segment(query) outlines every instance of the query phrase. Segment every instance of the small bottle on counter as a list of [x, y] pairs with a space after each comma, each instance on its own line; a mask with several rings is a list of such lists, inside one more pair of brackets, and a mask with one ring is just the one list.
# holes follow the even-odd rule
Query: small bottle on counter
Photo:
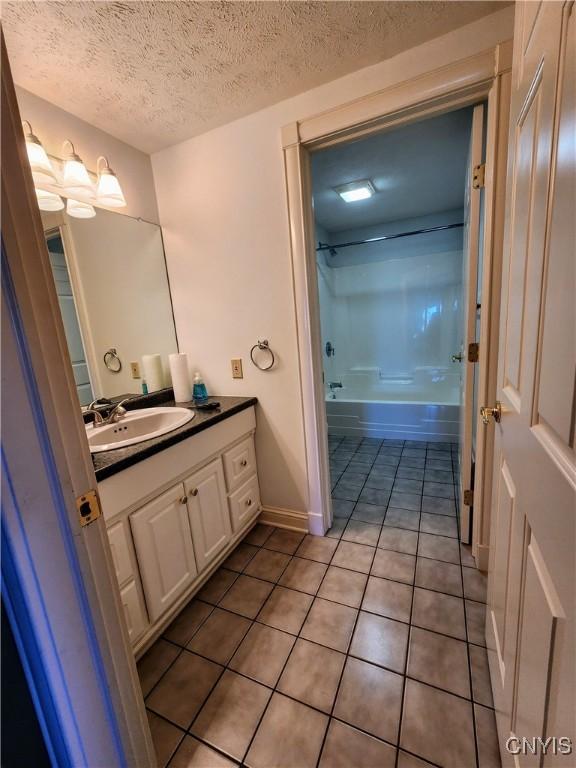
[[193, 387], [193, 397], [194, 401], [199, 403], [204, 402], [208, 399], [208, 395], [206, 387], [201, 377], [199, 372], [196, 372], [194, 376]]
[[145, 379], [143, 379], [142, 382], [142, 394], [146, 395], [147, 393], [148, 395], [148, 389], [147, 384]]

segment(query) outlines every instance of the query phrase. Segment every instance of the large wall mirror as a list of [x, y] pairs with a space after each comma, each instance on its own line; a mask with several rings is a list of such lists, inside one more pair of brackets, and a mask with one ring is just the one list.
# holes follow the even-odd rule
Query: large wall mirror
[[[165, 364], [169, 354], [178, 351], [177, 341], [161, 231], [157, 225], [99, 208], [96, 217], [89, 219], [72, 218], [64, 212], [42, 214], [47, 244], [79, 397], [82, 406], [97, 398], [142, 393], [142, 379], [133, 377], [132, 362], [140, 368], [142, 355], [160, 353]], [[169, 384], [169, 377], [164, 370], [165, 384]]]

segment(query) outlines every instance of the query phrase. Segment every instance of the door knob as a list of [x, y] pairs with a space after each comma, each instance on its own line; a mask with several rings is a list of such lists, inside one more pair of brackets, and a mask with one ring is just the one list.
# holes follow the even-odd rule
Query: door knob
[[483, 423], [487, 426], [490, 422], [490, 420], [492, 417], [497, 424], [501, 421], [502, 412], [501, 403], [498, 401], [496, 401], [496, 405], [493, 407], [484, 406], [480, 408], [480, 413]]
[[463, 358], [462, 354], [453, 354], [451, 357], [451, 361], [454, 362], [462, 362]]
[[190, 491], [190, 496], [192, 496], [194, 497], [198, 495], [198, 490], [199, 489], [195, 488]]

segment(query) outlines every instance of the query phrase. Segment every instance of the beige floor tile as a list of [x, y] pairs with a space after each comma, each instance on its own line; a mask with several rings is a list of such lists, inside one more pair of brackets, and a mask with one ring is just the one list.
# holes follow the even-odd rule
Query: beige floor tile
[[453, 539], [441, 536], [421, 532], [419, 537], [418, 546], [418, 556], [426, 557], [459, 565], [460, 561], [458, 542]]
[[267, 540], [265, 544], [267, 549], [283, 552], [287, 554], [293, 555], [300, 545], [305, 535], [291, 530], [276, 529]]
[[263, 524], [258, 524], [253, 527], [251, 531], [244, 537], [243, 542], [256, 546], [263, 546], [275, 529], [271, 526]]
[[484, 604], [471, 601], [465, 599], [465, 608], [469, 642], [485, 647], [486, 646], [485, 631], [485, 616], [486, 608]]
[[301, 628], [309, 608], [313, 600], [313, 596], [282, 587], [277, 585], [258, 615], [258, 621], [278, 629], [297, 635]]
[[409, 622], [413, 588], [409, 585], [371, 576], [368, 581], [361, 609], [400, 621]]
[[461, 562], [463, 566], [476, 567], [475, 561], [471, 551], [471, 546], [460, 543]]
[[234, 768], [237, 764], [217, 752], [206, 745], [201, 743], [195, 738], [190, 736], [186, 736], [170, 764], [170, 768]]
[[484, 603], [486, 602], [487, 581], [487, 575], [475, 568], [464, 567], [462, 570], [463, 574], [464, 588], [464, 594], [466, 598], [479, 602]]
[[248, 753], [245, 764], [251, 768], [315, 768], [322, 745], [328, 721], [328, 717], [300, 703], [287, 698], [275, 692]]
[[223, 565], [227, 569], [239, 572], [242, 572], [248, 563], [252, 558], [258, 552], [258, 548], [249, 544], [244, 543], [240, 543], [233, 551], [225, 561]]
[[490, 677], [488, 659], [486, 649], [473, 645], [469, 645], [471, 675], [472, 679], [473, 698], [475, 702], [490, 707], [494, 706], [491, 682]]
[[418, 536], [418, 532], [384, 526], [381, 532], [378, 544], [379, 548], [415, 555], [417, 550]]
[[270, 697], [271, 691], [262, 685], [227, 670], [219, 681], [197, 717], [191, 729], [192, 734], [238, 760], [242, 760]]
[[381, 526], [385, 517], [388, 491], [381, 491], [371, 488], [365, 488], [360, 497], [361, 501], [356, 504], [354, 511], [351, 519]]
[[345, 653], [349, 644], [356, 618], [357, 610], [349, 607], [318, 598], [316, 597], [301, 631], [301, 637]]
[[241, 575], [232, 586], [220, 602], [221, 607], [249, 618], [255, 618], [267, 598], [274, 587], [271, 583], [260, 580], [249, 576]]
[[327, 569], [327, 565], [311, 560], [294, 557], [284, 572], [279, 582], [282, 586], [311, 594], [315, 594], [318, 590]]
[[296, 552], [297, 556], [325, 563], [329, 563], [337, 547], [337, 542], [332, 539], [320, 536], [310, 535], [306, 535]]
[[357, 659], [348, 657], [334, 709], [334, 716], [375, 736], [396, 745], [397, 740], [403, 683], [402, 676]]
[[398, 756], [398, 768], [428, 768], [432, 765], [428, 762], [400, 750], [399, 749]]
[[162, 718], [147, 710], [147, 715], [153, 743], [156, 754], [158, 768], [164, 768], [170, 759], [184, 735], [183, 732]]
[[332, 526], [326, 534], [327, 537], [330, 538], [340, 539], [348, 521], [347, 518], [341, 518], [335, 517], [333, 520]]
[[364, 590], [367, 580], [367, 576], [359, 572], [352, 571], [334, 566], [330, 566], [327, 571], [317, 596], [355, 608], [360, 606]]
[[239, 615], [216, 608], [186, 647], [190, 650], [221, 664], [226, 665], [251, 626], [251, 621]]
[[368, 768], [394, 768], [396, 752], [395, 748], [346, 724], [336, 720], [331, 720], [319, 765], [319, 768]]
[[449, 537], [456, 538], [458, 537], [457, 527], [455, 519], [450, 517], [423, 512], [421, 516], [420, 525], [420, 530], [425, 533]]
[[417, 627], [411, 627], [407, 674], [412, 677], [458, 695], [469, 698], [470, 691], [467, 647], [465, 642], [434, 633]]
[[400, 746], [423, 758], [446, 768], [462, 768], [475, 765], [476, 760], [473, 729], [472, 706], [471, 702], [412, 680], [407, 679], [406, 686]]
[[278, 691], [298, 700], [317, 709], [330, 713], [336, 694], [342, 670], [346, 657], [341, 653], [307, 641], [303, 639], [298, 639], [280, 679], [278, 686]]
[[380, 531], [380, 526], [351, 519], [346, 527], [342, 536], [343, 540], [352, 542], [357, 544], [361, 544], [375, 547], [377, 545]]
[[474, 707], [475, 713], [476, 731], [478, 750], [478, 760], [479, 768], [501, 768], [500, 750], [498, 744], [498, 736], [494, 711], [485, 707], [475, 704]]
[[185, 646], [197, 630], [213, 610], [213, 606], [198, 600], [192, 600], [181, 612], [165, 631], [163, 635], [166, 639], [181, 646]]
[[374, 547], [357, 544], [342, 540], [339, 544], [332, 560], [331, 565], [357, 571], [368, 574], [370, 570], [373, 559], [376, 549]]
[[238, 572], [232, 571], [222, 567], [215, 572], [198, 593], [197, 597], [206, 602], [215, 605], [220, 601], [226, 592], [238, 577]]
[[270, 687], [275, 686], [295, 641], [294, 637], [278, 630], [258, 623], [254, 623], [231, 660], [229, 664], [230, 668]]
[[221, 666], [184, 650], [149, 696], [146, 703], [149, 708], [183, 728], [188, 728], [219, 676], [222, 670]]
[[421, 587], [453, 595], [458, 597], [462, 597], [462, 579], [460, 566], [450, 563], [419, 557], [417, 560], [415, 584]]
[[405, 624], [383, 617], [361, 611], [355, 629], [349, 653], [365, 660], [385, 667], [399, 673], [403, 674], [407, 651], [409, 627]]
[[414, 602], [412, 616], [412, 623], [417, 626], [464, 640], [466, 639], [464, 616], [464, 604], [462, 599], [453, 596], [415, 587]]
[[248, 564], [244, 570], [244, 574], [276, 583], [281, 576], [291, 559], [290, 555], [265, 549], [261, 549]]
[[373, 562], [371, 571], [371, 575], [411, 584], [414, 582], [414, 575], [416, 560], [415, 556], [403, 553], [382, 549], [378, 549]]
[[148, 694], [180, 652], [180, 648], [160, 638], [151, 648], [139, 661], [137, 667], [143, 694], [146, 697]]
[[384, 523], [386, 527], [390, 526], [396, 528], [418, 531], [419, 527], [420, 515], [420, 511], [413, 511], [401, 508], [397, 508], [389, 507], [387, 511]]

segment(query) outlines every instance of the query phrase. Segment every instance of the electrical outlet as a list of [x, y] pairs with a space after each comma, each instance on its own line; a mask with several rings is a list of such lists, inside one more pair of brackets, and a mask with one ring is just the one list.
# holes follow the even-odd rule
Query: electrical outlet
[[131, 372], [133, 380], [134, 379], [139, 379], [141, 378], [140, 371], [140, 366], [139, 362], [135, 361], [130, 363]]
[[243, 379], [242, 359], [231, 359], [232, 373], [232, 377], [236, 379]]

